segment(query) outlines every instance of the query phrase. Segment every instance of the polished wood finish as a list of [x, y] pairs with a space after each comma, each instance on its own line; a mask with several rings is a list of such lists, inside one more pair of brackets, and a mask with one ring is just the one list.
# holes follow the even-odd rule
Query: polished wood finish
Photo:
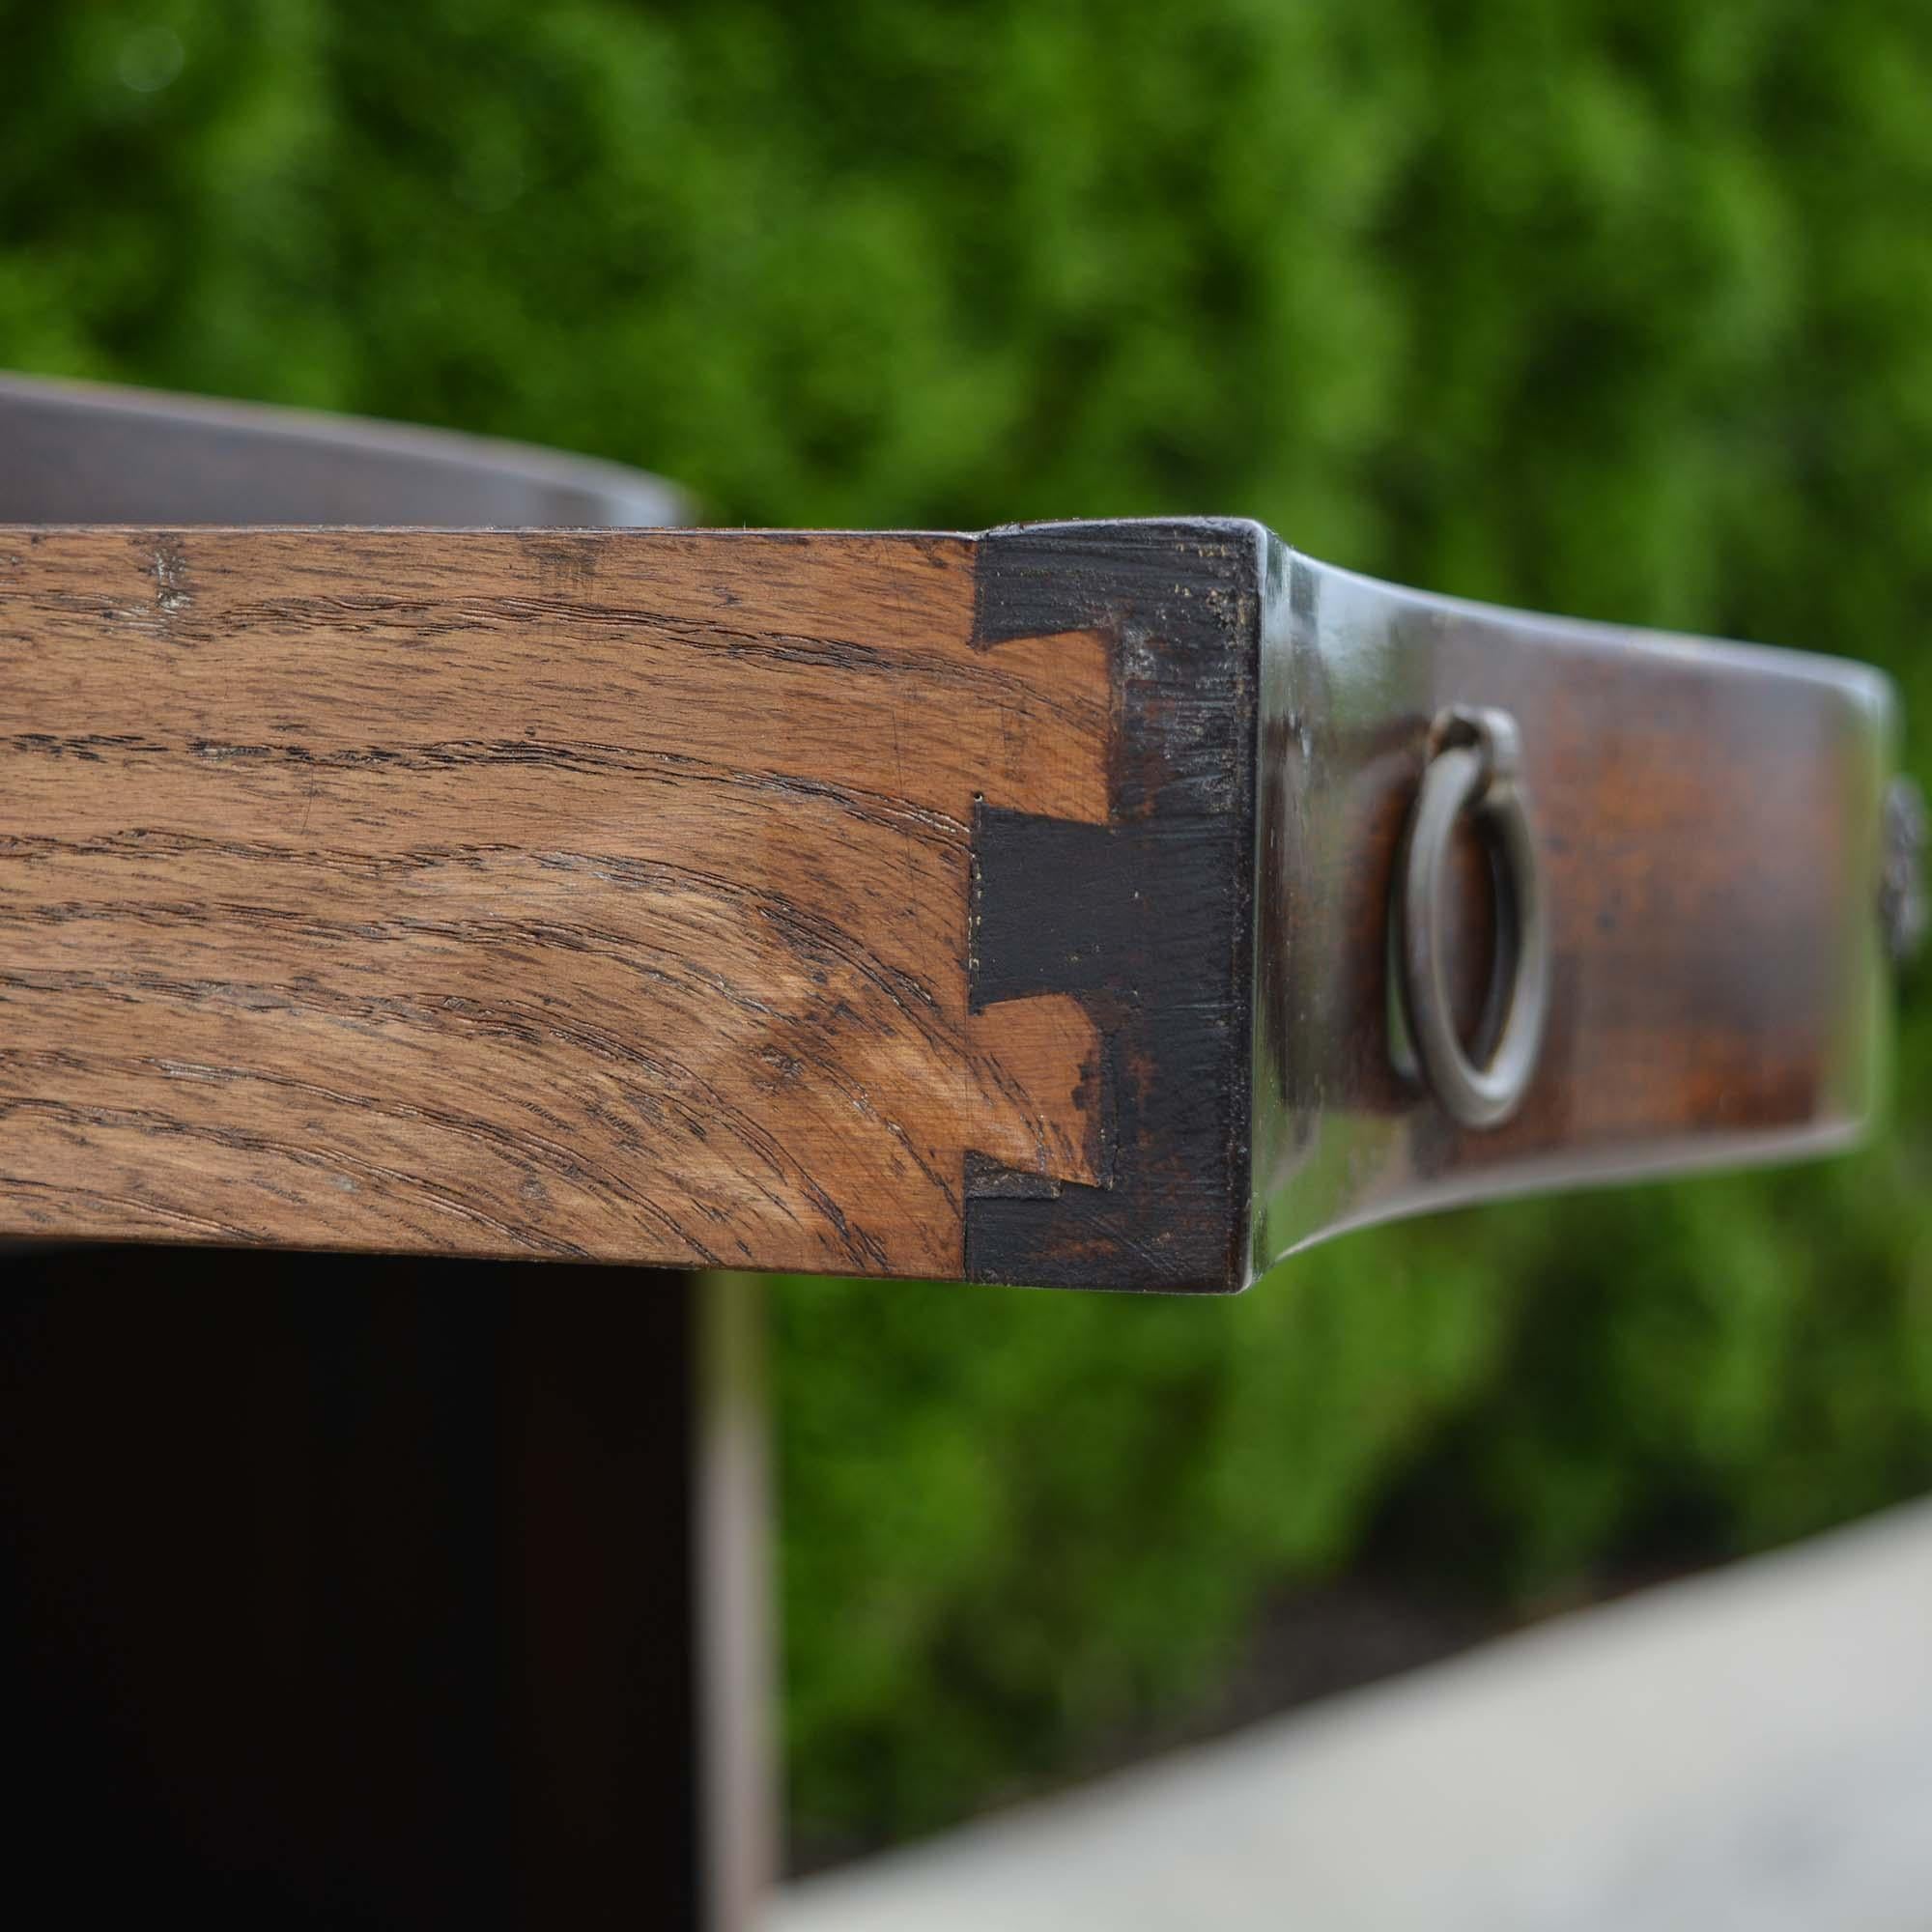
[[[1502, 611], [1380, 584], [1276, 549], [1264, 673], [1254, 1246], [1257, 1272], [1293, 1248], [1357, 1223], [1520, 1190], [1820, 1151], [1845, 1143], [1869, 1117], [1880, 1039], [1882, 819], [1892, 727], [1890, 691], [1879, 674], [1844, 662]], [[1517, 720], [1552, 945], [1550, 1011], [1534, 1075], [1516, 1118], [1489, 1131], [1459, 1126], [1433, 1098], [1405, 1054], [1389, 994], [1388, 914], [1405, 823], [1421, 778], [1432, 719], [1448, 704], [1499, 706]], [[1458, 960], [1464, 1024], [1472, 1027], [1493, 953], [1493, 891], [1473, 832], [1463, 838]]]
[[[1285, 1250], [1339, 1227], [1476, 1194], [1826, 1145], [1864, 1117], [1877, 1005], [1878, 814], [1889, 714], [1883, 681], [1856, 667], [1527, 618], [1377, 586], [1296, 556], [1253, 524], [1203, 522], [1037, 526], [971, 536], [746, 532], [22, 527], [0, 532], [0, 671], [9, 698], [0, 787], [0, 1235], [211, 1241], [1205, 1290], [1237, 1288]], [[1520, 724], [1556, 946], [1550, 1028], [1527, 1103], [1499, 1132], [1455, 1129], [1390, 1032], [1385, 926], [1395, 854], [1434, 713], [1458, 700], [1507, 707]], [[1471, 839], [1458, 960], [1472, 1011], [1492, 952], [1483, 867]]]

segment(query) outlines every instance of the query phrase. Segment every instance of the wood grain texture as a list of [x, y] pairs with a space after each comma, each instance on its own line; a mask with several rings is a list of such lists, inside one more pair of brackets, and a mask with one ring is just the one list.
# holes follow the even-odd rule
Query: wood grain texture
[[716, 532], [480, 533], [18, 528], [0, 534], [0, 686], [8, 694], [0, 800], [0, 1233], [258, 1242], [933, 1275], [963, 1270], [966, 1156], [1046, 1185], [1101, 1180], [1094, 1017], [1068, 995], [971, 1004], [967, 930], [976, 810], [1104, 823], [1114, 750], [1115, 644], [1098, 631], [990, 638], [977, 625], [970, 539]]
[[[1296, 556], [1254, 524], [1203, 521], [1031, 526], [971, 536], [716, 532], [13, 527], [0, 541], [0, 1236], [171, 1239], [932, 1276], [1122, 1288], [1234, 1290], [1284, 1251], [1343, 1227], [1480, 1194], [1807, 1150], [1842, 1142], [1869, 1112], [1878, 1000], [1879, 806], [1889, 754], [1889, 692], [1861, 668], [1492, 611], [1373, 583]], [[1451, 702], [1503, 705], [1520, 724], [1555, 944], [1550, 1027], [1527, 1102], [1498, 1132], [1458, 1130], [1402, 1061], [1390, 1030], [1385, 924], [1396, 854], [1435, 711]], [[1472, 1013], [1492, 962], [1492, 908], [1474, 838], [1463, 848], [1454, 977]]]

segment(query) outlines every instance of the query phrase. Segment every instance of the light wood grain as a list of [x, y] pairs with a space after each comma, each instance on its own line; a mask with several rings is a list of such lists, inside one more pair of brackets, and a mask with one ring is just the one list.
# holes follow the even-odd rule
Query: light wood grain
[[1093, 1019], [1056, 994], [968, 1012], [968, 883], [976, 806], [1097, 822], [1108, 814], [1111, 646], [1097, 632], [977, 642], [969, 539], [720, 532], [478, 533], [16, 528], [0, 536], [0, 1233], [228, 1240], [943, 1275], [962, 1266], [966, 1154], [1052, 1182], [1100, 1178]]

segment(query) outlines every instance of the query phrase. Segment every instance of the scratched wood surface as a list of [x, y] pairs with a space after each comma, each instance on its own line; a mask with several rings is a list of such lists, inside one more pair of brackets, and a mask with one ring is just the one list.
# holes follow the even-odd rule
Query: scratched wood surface
[[967, 1155], [1012, 1186], [1099, 1179], [1094, 1017], [1067, 994], [969, 1002], [970, 867], [976, 810], [1101, 823], [1109, 813], [1112, 646], [1098, 632], [977, 639], [973, 544], [964, 538], [669, 532], [479, 534], [18, 528], [0, 536], [0, 686], [8, 694], [0, 803], [0, 1232], [598, 1258], [943, 1276], [963, 1269]]

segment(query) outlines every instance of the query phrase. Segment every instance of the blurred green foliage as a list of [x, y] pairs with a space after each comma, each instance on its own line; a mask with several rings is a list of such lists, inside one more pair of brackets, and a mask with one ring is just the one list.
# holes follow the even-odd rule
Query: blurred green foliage
[[[442, 422], [606, 453], [679, 477], [720, 521], [967, 526], [1034, 515], [1248, 512], [1324, 558], [1469, 595], [1851, 653], [1889, 665], [1921, 722], [1932, 710], [1932, 13], [1872, 0], [1224, 0], [926, 5], [464, 0], [0, 0], [0, 363]], [[1873, 1151], [1819, 1170], [1514, 1208], [1348, 1239], [1229, 1305], [801, 1282], [779, 1295], [791, 1765], [796, 1814], [810, 1830], [874, 1835], [925, 1826], [1069, 1761], [1108, 1728], [1197, 1690], [1265, 1590], [1345, 1566], [1365, 1539], [1519, 1601], [1662, 1554], [1707, 1558], [1805, 1532], [1932, 1482], [1932, 1255], [1923, 1240], [1932, 1032], [1923, 1000], [1904, 1035], [1899, 1119]]]

